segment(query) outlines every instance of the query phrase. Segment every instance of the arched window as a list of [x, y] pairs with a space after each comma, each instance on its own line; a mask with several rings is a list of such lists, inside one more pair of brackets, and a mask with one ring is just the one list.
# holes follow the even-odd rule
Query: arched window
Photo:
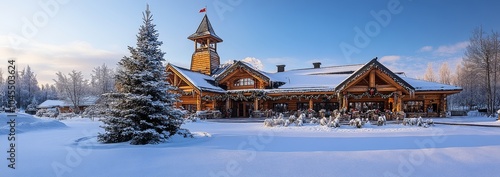
[[242, 78], [244, 79], [239, 79], [234, 82], [234, 86], [253, 86], [255, 82], [254, 81], [252, 78]]

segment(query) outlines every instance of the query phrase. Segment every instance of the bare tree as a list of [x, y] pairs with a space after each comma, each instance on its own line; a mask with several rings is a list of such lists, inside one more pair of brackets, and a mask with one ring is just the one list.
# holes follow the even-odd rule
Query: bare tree
[[424, 75], [424, 80], [433, 82], [437, 82], [438, 81], [435, 74], [434, 73], [432, 66], [432, 62], [431, 64], [429, 61], [427, 69]]
[[448, 66], [448, 64], [447, 62], [443, 62], [439, 70], [439, 82], [441, 83], [450, 85], [452, 83], [451, 72]]
[[479, 86], [482, 90], [486, 97], [486, 102], [487, 110], [489, 115], [493, 113], [495, 108], [496, 97], [498, 68], [498, 51], [500, 50], [498, 42], [499, 35], [495, 32], [488, 34], [483, 31], [482, 26], [473, 31], [472, 37], [470, 39], [468, 47], [466, 48], [465, 57], [464, 61], [465, 61], [472, 67], [470, 71], [476, 72], [480, 76], [477, 78], [482, 80]]
[[107, 68], [109, 67], [105, 64], [101, 65], [103, 66], [99, 66], [93, 69], [91, 76], [91, 80], [90, 85], [91, 85], [93, 90], [93, 94], [100, 96], [101, 94], [108, 93], [115, 91], [114, 87], [115, 83], [114, 76], [115, 75], [113, 69]]
[[56, 82], [56, 88], [57, 88], [60, 95], [60, 97], [64, 98], [71, 102], [73, 106], [74, 112], [78, 114], [80, 113], [80, 109], [79, 109], [84, 100], [88, 95], [88, 91], [87, 91], [89, 88], [88, 84], [88, 80], [84, 80], [82, 73], [74, 70], [68, 74], [68, 76], [60, 72], [56, 73], [57, 77], [57, 80], [53, 80]]
[[467, 108], [469, 110], [478, 105], [481, 105], [482, 102], [484, 102], [484, 95], [480, 94], [480, 88], [477, 86], [481, 84], [481, 80], [477, 79], [479, 76], [475, 68], [473, 68], [469, 62], [463, 61], [461, 65], [457, 65], [455, 79], [455, 84], [462, 87], [463, 91], [453, 96], [456, 103], [463, 107]]

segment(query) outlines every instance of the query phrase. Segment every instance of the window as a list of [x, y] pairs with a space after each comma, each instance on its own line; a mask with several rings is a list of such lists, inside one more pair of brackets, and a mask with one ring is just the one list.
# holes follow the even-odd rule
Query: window
[[339, 104], [336, 102], [324, 102], [320, 103], [314, 103], [313, 105], [313, 109], [316, 111], [320, 111], [318, 110], [325, 109], [327, 111], [332, 111], [336, 109], [339, 109]]
[[404, 112], [424, 112], [423, 105], [424, 105], [423, 101], [408, 101], [404, 102], [403, 108]]
[[309, 108], [309, 103], [305, 102], [300, 102], [298, 103], [297, 104], [297, 110], [308, 110]]
[[195, 112], [197, 110], [197, 106], [194, 104], [182, 104], [183, 109], [191, 112]]
[[234, 86], [253, 86], [255, 82], [254, 81], [252, 78], [242, 78], [244, 79], [239, 79], [234, 82]]
[[276, 103], [273, 105], [274, 111], [279, 112], [287, 112], [288, 108], [288, 104], [286, 103]]
[[365, 112], [369, 110], [377, 109], [380, 111], [384, 111], [384, 102], [350, 102], [349, 105], [349, 109], [354, 109], [358, 111]]

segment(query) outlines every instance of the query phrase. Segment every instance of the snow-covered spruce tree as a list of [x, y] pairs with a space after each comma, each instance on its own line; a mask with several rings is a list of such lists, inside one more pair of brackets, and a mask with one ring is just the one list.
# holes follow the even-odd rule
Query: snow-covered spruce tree
[[116, 76], [117, 93], [108, 94], [107, 96], [112, 98], [117, 101], [110, 105], [111, 117], [102, 120], [105, 124], [103, 127], [106, 132], [98, 135], [98, 140], [105, 143], [112, 143], [130, 141], [130, 143], [135, 145], [142, 144], [155, 144], [166, 141], [171, 136], [179, 132], [190, 133], [186, 130], [180, 131], [180, 127], [182, 123], [182, 112], [174, 107], [174, 103], [179, 101], [179, 95], [172, 92], [175, 88], [168, 83], [166, 69], [162, 62], [165, 61], [163, 57], [165, 53], [161, 51], [160, 47], [163, 43], [157, 39], [159, 35], [155, 27], [148, 5], [144, 14], [143, 12], [143, 25], [141, 25], [137, 38], [137, 47], [129, 47], [131, 56], [125, 57], [118, 63], [119, 67]]

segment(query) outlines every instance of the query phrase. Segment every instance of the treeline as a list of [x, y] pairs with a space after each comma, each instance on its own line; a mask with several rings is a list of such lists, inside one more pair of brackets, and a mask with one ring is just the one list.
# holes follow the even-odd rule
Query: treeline
[[463, 88], [463, 92], [448, 97], [448, 102], [451, 109], [461, 109], [465, 110], [482, 109], [486, 109], [489, 116], [500, 108], [500, 35], [497, 31], [486, 32], [480, 27], [473, 31], [461, 62], [456, 67], [454, 75], [451, 73], [446, 62], [440, 67], [438, 78], [432, 70], [432, 66], [430, 63], [424, 76], [424, 80], [439, 82], [446, 84], [450, 84], [459, 86]]
[[[36, 106], [47, 100], [65, 100], [71, 103], [74, 108], [78, 108], [81, 103], [86, 99], [90, 97], [99, 97], [101, 94], [115, 91], [114, 83], [115, 81], [114, 76], [115, 71], [104, 64], [93, 69], [89, 79], [85, 79], [81, 71], [74, 70], [67, 74], [60, 72], [55, 73], [56, 79], [54, 79], [54, 84], [39, 84], [37, 80], [35, 72], [28, 66], [16, 73], [15, 93], [16, 105], [17, 108], [24, 109], [31, 106]], [[1, 69], [0, 70], [0, 107], [7, 107], [7, 82]], [[75, 113], [79, 113], [80, 110], [75, 109]]]

